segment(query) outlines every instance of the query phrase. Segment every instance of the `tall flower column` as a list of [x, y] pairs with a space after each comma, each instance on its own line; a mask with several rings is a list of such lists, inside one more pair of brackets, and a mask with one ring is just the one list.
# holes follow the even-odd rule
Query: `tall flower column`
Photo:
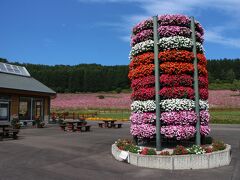
[[[190, 21], [189, 17], [182, 15], [163, 15], [158, 18], [159, 27], [158, 32], [160, 37], [159, 42], [160, 81], [160, 92], [161, 100], [160, 104], [161, 108], [161, 133], [167, 138], [174, 138], [178, 140], [188, 139], [194, 136], [196, 132], [196, 115], [194, 111], [195, 106], [194, 101], [193, 76], [194, 69], [193, 64], [194, 56], [192, 52], [193, 43], [191, 38]], [[132, 94], [131, 97], [133, 101], [131, 108], [132, 112], [130, 117], [131, 123], [131, 134], [139, 138], [151, 138], [155, 137], [156, 131], [156, 118], [155, 113], [156, 105], [154, 100], [155, 96], [154, 60], [153, 45], [153, 25], [152, 18], [141, 22], [134, 27], [131, 43], [132, 48], [130, 54], [129, 77], [131, 81]], [[201, 135], [207, 135], [210, 131], [208, 124], [209, 120], [208, 103], [208, 78], [206, 66], [207, 63], [202, 45], [204, 32], [200, 24], [195, 22], [196, 31], [198, 68], [199, 76], [200, 109]]]

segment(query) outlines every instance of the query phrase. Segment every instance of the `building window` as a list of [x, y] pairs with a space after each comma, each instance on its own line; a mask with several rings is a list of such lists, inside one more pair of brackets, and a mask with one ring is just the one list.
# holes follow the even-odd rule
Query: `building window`
[[0, 121], [9, 121], [9, 113], [10, 101], [10, 97], [8, 96], [1, 96], [0, 94]]
[[24, 97], [20, 97], [19, 108], [19, 119], [22, 120], [34, 120], [38, 119], [43, 120], [43, 99], [41, 98]]
[[8, 121], [9, 119], [9, 103], [7, 102], [0, 102], [0, 121]]

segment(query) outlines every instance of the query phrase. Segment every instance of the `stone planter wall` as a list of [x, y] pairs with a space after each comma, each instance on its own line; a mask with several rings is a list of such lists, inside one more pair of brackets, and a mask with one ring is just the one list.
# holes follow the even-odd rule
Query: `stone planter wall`
[[[130, 152], [126, 161], [131, 164], [134, 165], [141, 167], [153, 168], [162, 169], [174, 170], [195, 169], [206, 169], [229, 165], [231, 160], [231, 156], [230, 152], [231, 150], [231, 146], [227, 144], [227, 148], [224, 150], [205, 154], [197, 155], [194, 154], [190, 155], [174, 155], [170, 156], [152, 155], [143, 155], [131, 153]], [[113, 144], [112, 147], [112, 154], [116, 160], [120, 161], [124, 161], [119, 156], [121, 152], [116, 145], [117, 144]]]

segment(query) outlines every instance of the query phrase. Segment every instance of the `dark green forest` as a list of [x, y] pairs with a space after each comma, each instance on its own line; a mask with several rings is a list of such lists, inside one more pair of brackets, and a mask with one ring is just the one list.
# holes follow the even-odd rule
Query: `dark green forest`
[[[81, 64], [72, 66], [66, 65], [57, 65], [53, 66], [36, 64], [22, 64], [14, 62], [10, 62], [8, 63], [25, 66], [28, 70], [32, 76], [46, 85], [58, 92], [90, 92], [109, 91], [113, 91], [120, 92], [130, 88], [130, 82], [128, 79], [128, 70], [129, 70], [127, 65], [115, 66], [105, 66], [97, 64]], [[240, 59], [222, 59], [220, 60], [209, 60], [207, 65], [209, 74], [210, 89], [235, 89], [239, 87], [240, 81]], [[0, 59], [1, 62], [9, 62], [5, 59]]]

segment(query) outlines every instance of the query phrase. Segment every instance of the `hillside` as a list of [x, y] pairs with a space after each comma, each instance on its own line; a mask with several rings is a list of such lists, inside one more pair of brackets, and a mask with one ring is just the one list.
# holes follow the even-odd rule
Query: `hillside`
[[[130, 83], [128, 77], [128, 72], [129, 70], [128, 65], [114, 66], [105, 66], [98, 64], [82, 64], [70, 66], [71, 65], [57, 65], [53, 66], [36, 64], [23, 64], [15, 62], [14, 64], [22, 65], [26, 67], [32, 76], [51, 88], [58, 92], [84, 92], [115, 91], [120, 92], [124, 89], [130, 89]], [[240, 59], [223, 59], [221, 60], [209, 60], [207, 66], [209, 74], [210, 89], [240, 89]], [[0, 58], [0, 62], [8, 62], [8, 60]]]

